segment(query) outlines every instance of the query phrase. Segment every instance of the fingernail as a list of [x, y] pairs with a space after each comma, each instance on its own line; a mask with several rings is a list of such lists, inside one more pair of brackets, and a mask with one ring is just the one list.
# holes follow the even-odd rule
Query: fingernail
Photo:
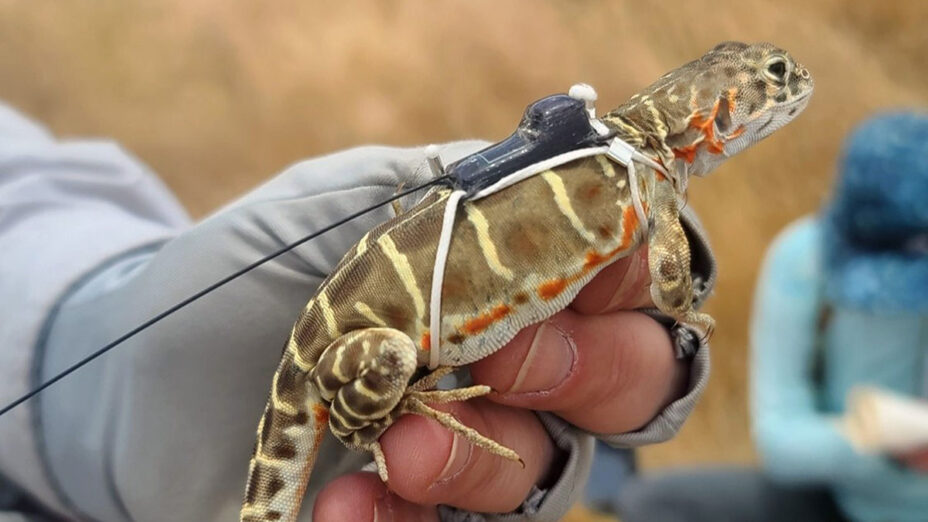
[[433, 487], [447, 482], [453, 479], [464, 469], [470, 460], [473, 450], [473, 445], [461, 440], [459, 434], [454, 434], [451, 447], [448, 458]]
[[506, 393], [510, 394], [519, 393], [536, 393], [550, 390], [555, 388], [565, 381], [572, 371], [577, 357], [576, 345], [570, 334], [550, 321], [544, 321], [536, 330], [528, 352], [511, 387]]
[[435, 520], [435, 506], [419, 505], [415, 505], [407, 502], [393, 494], [386, 493], [375, 500], [373, 508], [373, 522], [411, 522], [416, 521], [427, 522]]
[[373, 508], [373, 520], [376, 522], [392, 522], [395, 520], [392, 496], [388, 494], [384, 494], [375, 500]]

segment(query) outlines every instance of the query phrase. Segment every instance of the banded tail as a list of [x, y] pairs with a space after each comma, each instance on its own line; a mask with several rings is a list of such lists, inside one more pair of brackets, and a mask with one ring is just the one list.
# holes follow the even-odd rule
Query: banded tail
[[306, 385], [309, 379], [308, 372], [301, 370], [293, 360], [292, 352], [287, 349], [274, 376], [270, 395], [258, 427], [257, 438], [250, 464], [244, 501], [240, 515], [241, 522], [257, 522], [274, 521], [295, 522], [324, 435], [328, 425], [328, 409], [315, 386]]

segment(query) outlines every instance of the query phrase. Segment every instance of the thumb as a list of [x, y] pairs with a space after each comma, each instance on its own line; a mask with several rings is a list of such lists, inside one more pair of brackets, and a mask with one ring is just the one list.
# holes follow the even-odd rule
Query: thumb
[[571, 308], [579, 313], [587, 315], [649, 307], [653, 307], [650, 291], [651, 280], [648, 264], [648, 248], [644, 245], [630, 255], [615, 262], [605, 268], [584, 287], [571, 304]]
[[344, 521], [373, 522], [437, 522], [439, 519], [436, 507], [419, 505], [405, 500], [388, 490], [387, 486], [373, 473], [354, 473], [339, 478], [330, 483], [318, 496], [313, 509], [313, 520], [317, 522], [340, 522]]

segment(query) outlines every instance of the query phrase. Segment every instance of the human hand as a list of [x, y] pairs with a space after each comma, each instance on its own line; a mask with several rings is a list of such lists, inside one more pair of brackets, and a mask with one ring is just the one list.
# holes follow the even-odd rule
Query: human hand
[[428, 418], [405, 415], [381, 437], [390, 477], [389, 488], [373, 473], [354, 473], [340, 477], [326, 487], [316, 501], [313, 519], [317, 522], [349, 520], [370, 521], [438, 520], [437, 503], [477, 512], [509, 512], [521, 505], [535, 485], [543, 485], [551, 481], [561, 456], [541, 421], [531, 410], [549, 411], [584, 430], [601, 433], [620, 433], [639, 429], [671, 402], [684, 394], [687, 385], [688, 363], [675, 359], [667, 330], [645, 314], [627, 311], [651, 305], [645, 248], [605, 269], [583, 289], [570, 307], [542, 323], [522, 330], [504, 349], [470, 366], [474, 382], [491, 386], [497, 392], [486, 398], [440, 406], [470, 426], [519, 453], [525, 462], [525, 469], [475, 448]]
[[[51, 475], [80, 512], [97, 519], [164, 520], [164, 498], [170, 498], [172, 520], [225, 520], [237, 517], [256, 427], [280, 353], [294, 319], [321, 281], [364, 233], [393, 215], [386, 205], [276, 259], [221, 288], [118, 347], [114, 352], [46, 391], [39, 407]], [[625, 311], [648, 303], [646, 259], [641, 253], [607, 268], [578, 297], [573, 306], [541, 326], [522, 331], [504, 350], [472, 366], [475, 379], [503, 392], [488, 399], [446, 406], [466, 424], [518, 451], [525, 461], [525, 469], [454, 441], [451, 433], [420, 417], [403, 417], [382, 439], [391, 476], [392, 494], [373, 475], [353, 474], [332, 482], [335, 477], [360, 468], [371, 456], [348, 451], [330, 436], [323, 444], [304, 501], [304, 517], [324, 484], [333, 483], [317, 504], [317, 521], [353, 509], [392, 505], [398, 513], [424, 513], [435, 518], [435, 501], [487, 512], [517, 507], [534, 484], [547, 485], [560, 473], [566, 482], [582, 480], [584, 464], [578, 454], [590, 455], [592, 439], [535, 416], [530, 410], [548, 410], [585, 429], [608, 434], [630, 431], [648, 422], [661, 407], [683, 393], [687, 364], [675, 361], [666, 329], [643, 314]], [[49, 331], [43, 379], [195, 292], [288, 243], [393, 194], [399, 186], [413, 187], [429, 179], [423, 150], [366, 147], [302, 162], [163, 245], [129, 254], [115, 262], [64, 303]], [[446, 163], [481, 148], [485, 143], [468, 142], [443, 147]], [[451, 479], [431, 488], [454, 446], [453, 464], [464, 468]], [[408, 209], [414, 201], [412, 195], [401, 202]]]

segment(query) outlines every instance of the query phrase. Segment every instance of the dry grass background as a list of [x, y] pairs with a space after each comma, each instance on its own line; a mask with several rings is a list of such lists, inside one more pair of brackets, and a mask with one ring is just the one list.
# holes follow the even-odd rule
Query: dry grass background
[[111, 136], [136, 153], [166, 180], [195, 216], [201, 216], [301, 158], [365, 143], [407, 145], [475, 137], [499, 139], [510, 133], [527, 103], [582, 80], [598, 87], [601, 111], [612, 107], [667, 70], [697, 56], [720, 40], [771, 41], [791, 51], [816, 77], [816, 93], [806, 113], [785, 130], [728, 163], [711, 177], [693, 182], [689, 200], [702, 217], [714, 241], [722, 276], [708, 310], [718, 318], [712, 383], [694, 415], [674, 441], [642, 451], [644, 466], [654, 468], [681, 464], [753, 462], [746, 410], [746, 326], [754, 281], [765, 246], [784, 224], [815, 209], [827, 194], [842, 136], [858, 121], [878, 109], [927, 105], [928, 93], [924, 55], [928, 48], [928, 4], [919, 0], [887, 2], [744, 0], [723, 6], [718, 1], [650, 2], [577, 0], [572, 2], [465, 0], [435, 2], [355, 0], [338, 2], [209, 0], [50, 2], [0, 0], [0, 97], [49, 125], [60, 136]]

